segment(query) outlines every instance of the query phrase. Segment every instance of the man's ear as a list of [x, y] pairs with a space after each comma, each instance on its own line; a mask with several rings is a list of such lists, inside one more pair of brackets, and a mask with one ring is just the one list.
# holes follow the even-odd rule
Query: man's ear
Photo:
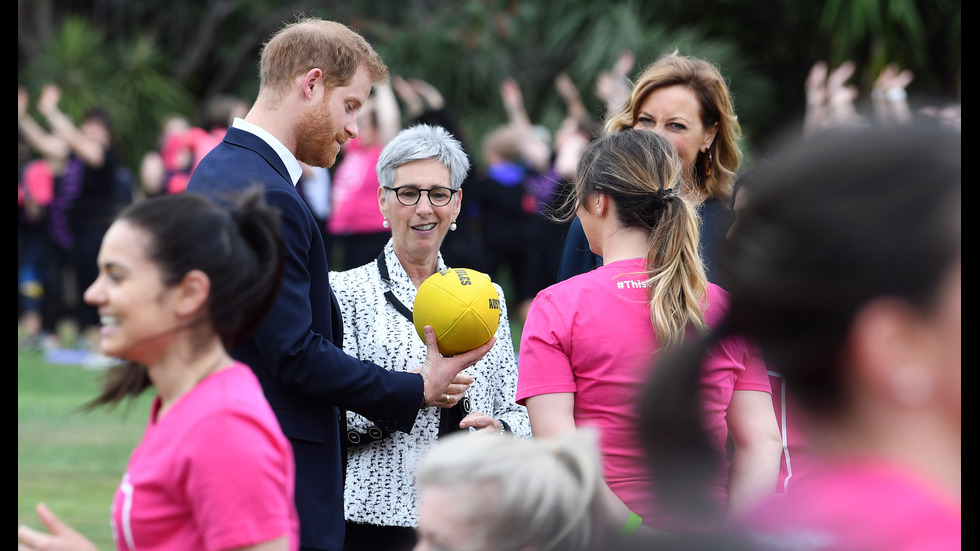
[[323, 85], [322, 72], [319, 68], [314, 68], [309, 70], [303, 78], [303, 89], [306, 99], [312, 99], [319, 92], [318, 88], [322, 88]]

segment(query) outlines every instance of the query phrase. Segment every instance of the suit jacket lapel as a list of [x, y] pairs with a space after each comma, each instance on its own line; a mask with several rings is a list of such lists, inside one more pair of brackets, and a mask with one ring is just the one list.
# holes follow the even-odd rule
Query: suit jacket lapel
[[279, 155], [271, 146], [259, 137], [249, 132], [230, 126], [223, 140], [231, 144], [249, 149], [261, 156], [271, 166], [288, 182], [293, 182], [286, 167]]

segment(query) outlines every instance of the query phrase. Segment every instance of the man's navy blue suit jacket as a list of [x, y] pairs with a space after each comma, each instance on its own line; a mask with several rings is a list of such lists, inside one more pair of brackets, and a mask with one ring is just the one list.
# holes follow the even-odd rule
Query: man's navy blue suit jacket
[[301, 525], [301, 548], [341, 551], [344, 537], [344, 471], [346, 460], [346, 409], [350, 409], [390, 429], [410, 432], [422, 402], [423, 384], [419, 374], [393, 372], [345, 354], [342, 349], [343, 327], [341, 315], [328, 279], [328, 265], [323, 239], [313, 214], [294, 186], [283, 162], [272, 147], [252, 133], [231, 126], [222, 142], [203, 159], [193, 174], [186, 191], [203, 194], [226, 205], [234, 200], [233, 194], [256, 184], [265, 187], [265, 202], [280, 209], [287, 257], [283, 287], [272, 311], [252, 338], [230, 352], [235, 358], [253, 368], [286, 436], [292, 443], [296, 465], [295, 497]]

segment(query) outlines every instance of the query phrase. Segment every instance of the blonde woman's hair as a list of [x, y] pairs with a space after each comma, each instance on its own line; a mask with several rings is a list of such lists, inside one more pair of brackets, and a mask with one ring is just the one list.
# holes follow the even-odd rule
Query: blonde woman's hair
[[695, 57], [681, 55], [675, 50], [661, 56], [644, 70], [635, 82], [629, 99], [619, 111], [608, 115], [604, 129], [609, 133], [617, 133], [634, 127], [637, 122], [639, 107], [654, 90], [675, 85], [681, 85], [691, 90], [699, 100], [702, 123], [706, 128], [718, 123], [718, 131], [709, 149], [712, 155], [700, 154], [694, 165], [695, 178], [690, 184], [710, 197], [725, 201], [730, 198], [733, 181], [743, 158], [739, 145], [742, 132], [734, 110], [731, 94], [725, 79], [718, 68], [709, 62]]
[[596, 433], [591, 428], [581, 428], [552, 439], [517, 439], [485, 431], [475, 433], [459, 432], [440, 439], [424, 456], [416, 473], [416, 482], [420, 492], [432, 487], [451, 488], [454, 494], [461, 496], [457, 507], [468, 508], [471, 529], [486, 547], [498, 551], [516, 551], [532, 548], [538, 551], [586, 551], [598, 544], [603, 480]]
[[681, 191], [682, 163], [674, 147], [668, 139], [654, 132], [628, 130], [606, 135], [591, 143], [580, 160], [571, 191], [557, 218], [561, 222], [570, 221], [592, 193], [599, 192], [609, 197], [616, 204], [617, 221], [622, 227], [639, 228], [648, 234], [645, 278], [650, 294], [651, 322], [656, 334], [660, 348], [675, 346], [683, 342], [688, 328], [705, 331], [704, 310], [707, 305], [707, 279], [699, 249], [699, 217], [696, 206]]

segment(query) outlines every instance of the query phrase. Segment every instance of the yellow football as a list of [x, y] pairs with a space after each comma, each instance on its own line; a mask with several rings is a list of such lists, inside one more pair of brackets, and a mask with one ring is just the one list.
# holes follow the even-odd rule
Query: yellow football
[[440, 354], [453, 355], [474, 349], [488, 342], [494, 335], [498, 327], [500, 316], [499, 296], [489, 277], [482, 272], [465, 268], [454, 268], [438, 272], [427, 278], [418, 289], [413, 308], [413, 321], [419, 336], [424, 342], [424, 325], [430, 325], [435, 330]]

